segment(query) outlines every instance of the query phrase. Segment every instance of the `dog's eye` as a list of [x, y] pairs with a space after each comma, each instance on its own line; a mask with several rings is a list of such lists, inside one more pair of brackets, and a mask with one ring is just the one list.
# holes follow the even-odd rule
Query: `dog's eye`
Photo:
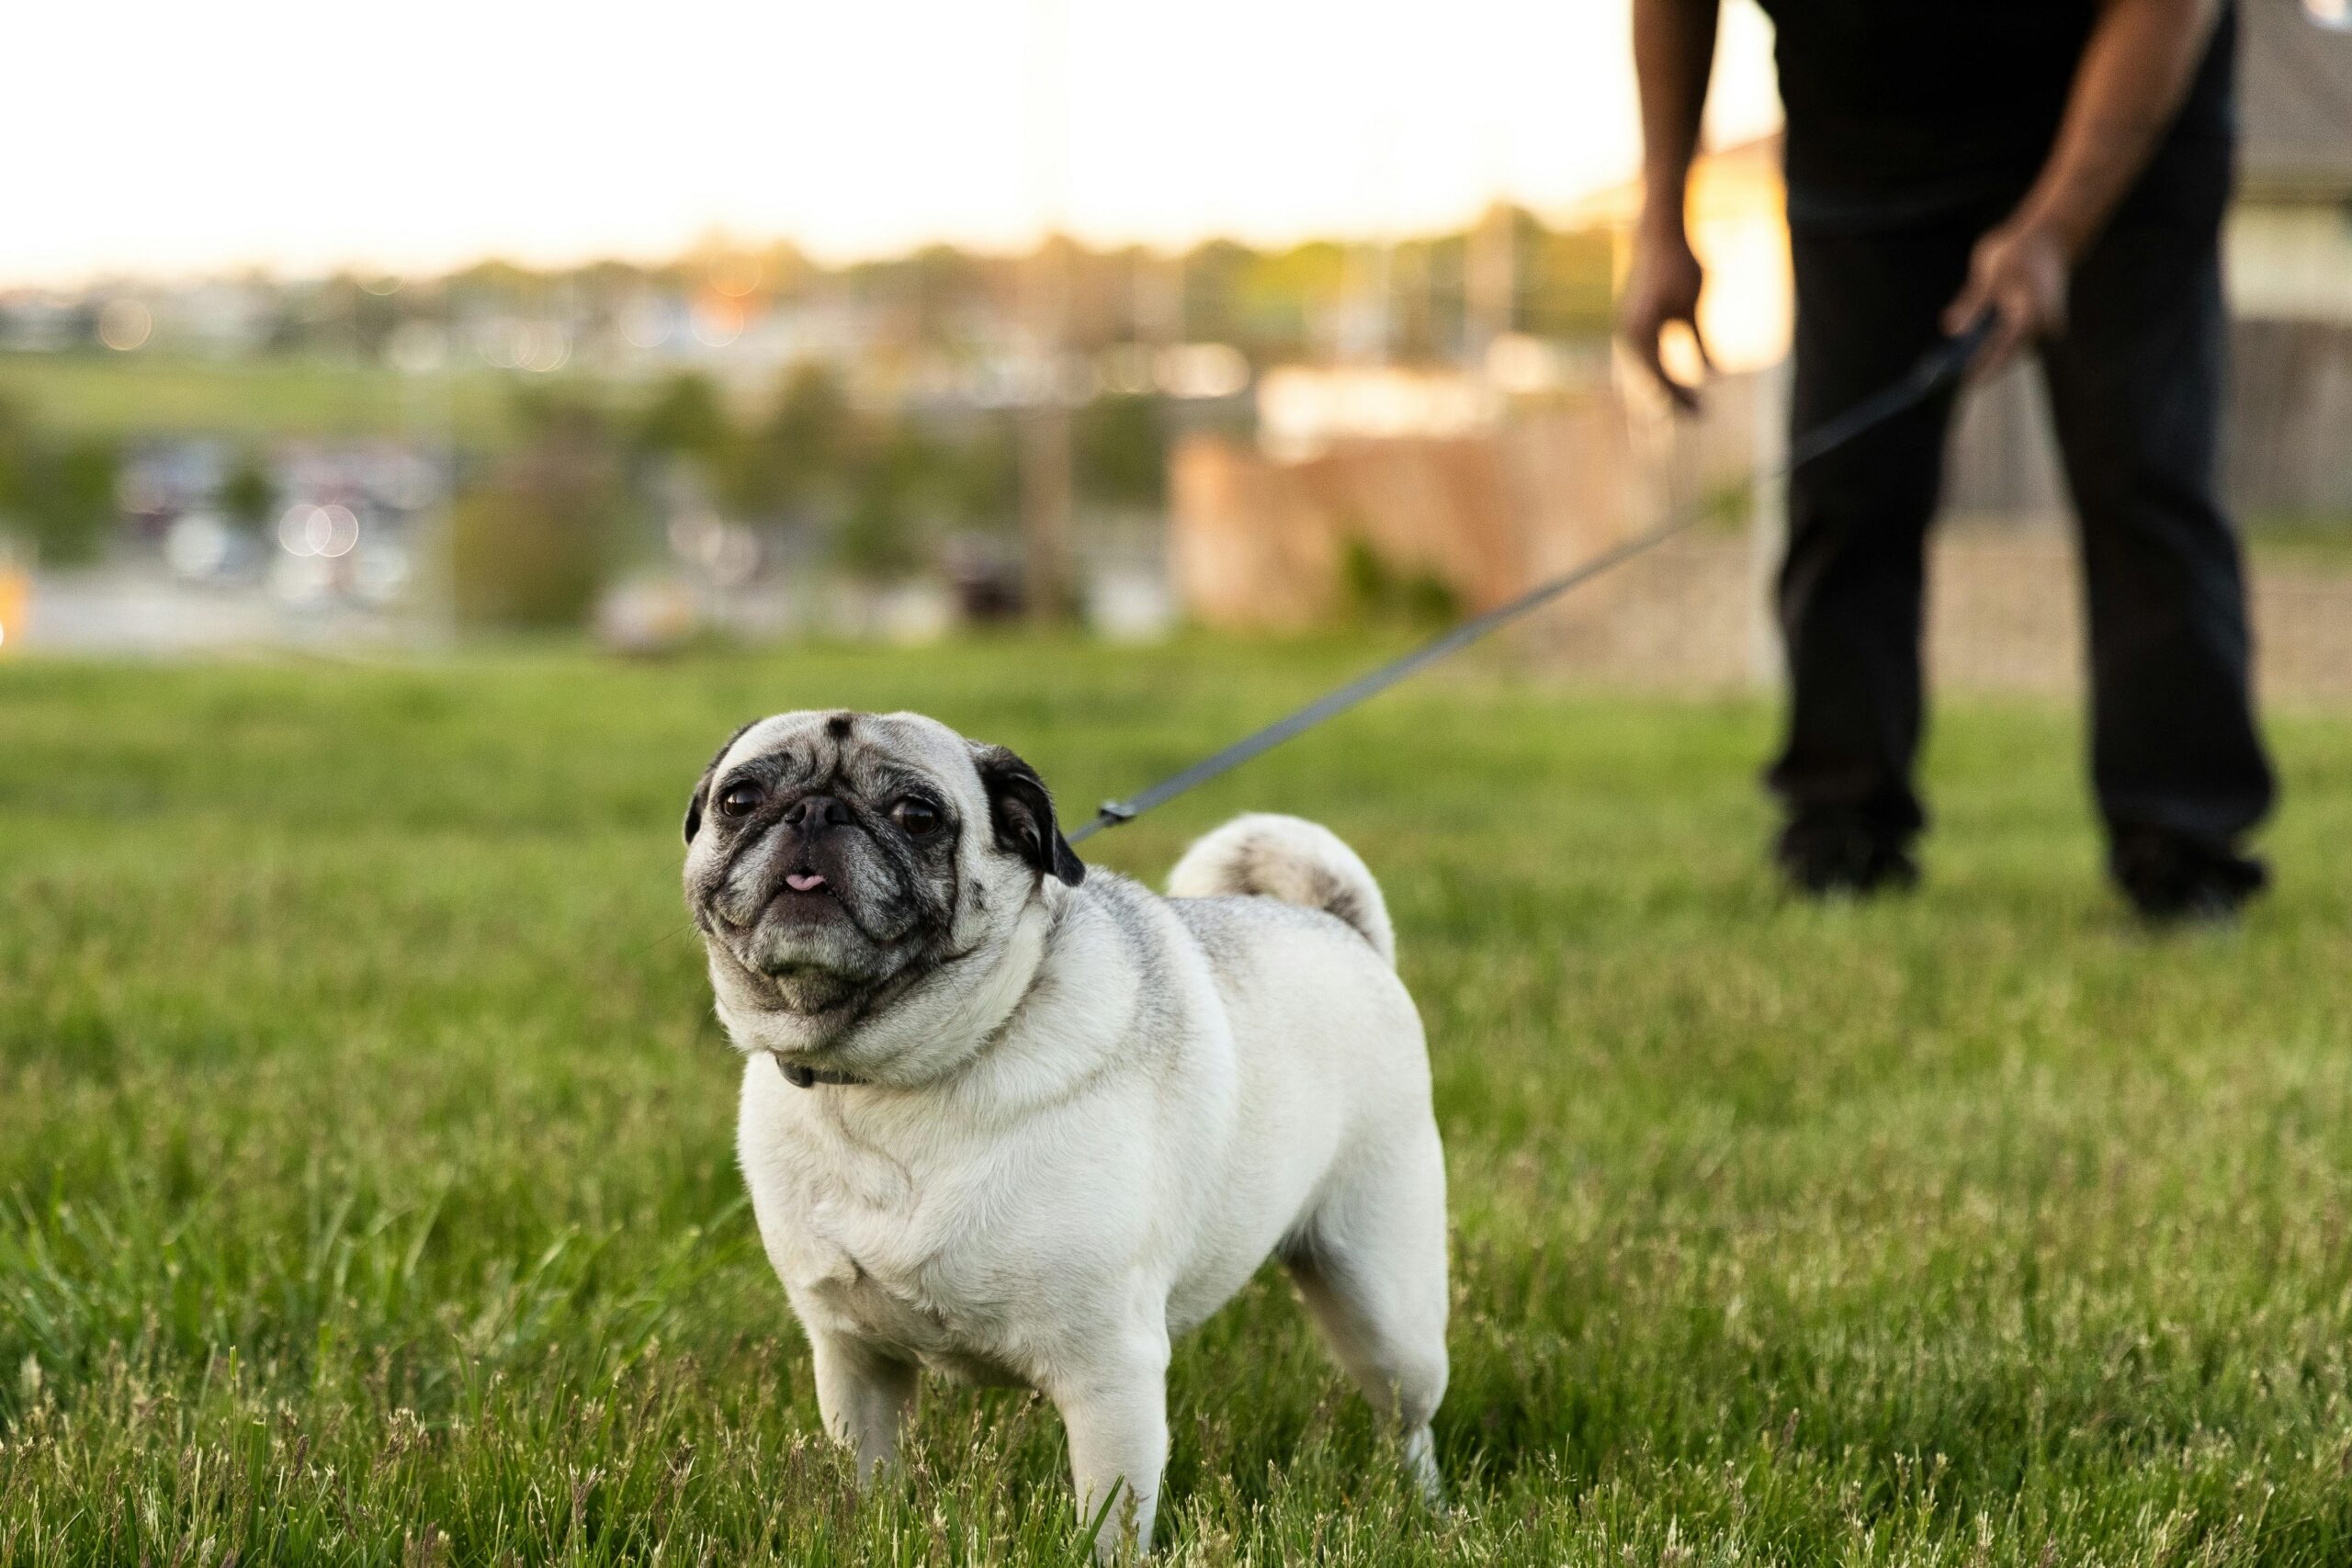
[[745, 781], [731, 784], [718, 798], [718, 808], [721, 815], [730, 818], [739, 818], [748, 815], [757, 807], [764, 797], [764, 790], [755, 783]]
[[944, 822], [941, 813], [927, 802], [909, 796], [898, 802], [891, 809], [892, 819], [903, 831], [915, 838], [926, 837], [937, 831]]

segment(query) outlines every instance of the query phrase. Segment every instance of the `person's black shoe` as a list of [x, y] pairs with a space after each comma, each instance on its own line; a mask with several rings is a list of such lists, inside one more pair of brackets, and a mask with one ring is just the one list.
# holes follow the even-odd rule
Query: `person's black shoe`
[[1783, 829], [1773, 846], [1773, 858], [1790, 892], [1810, 898], [1871, 896], [1882, 892], [1908, 890], [1917, 883], [1918, 871], [1905, 843], [1851, 819], [1793, 819]]
[[2136, 828], [2117, 831], [2109, 847], [2109, 874], [2142, 918], [2157, 924], [2220, 922], [2233, 918], [2246, 901], [2267, 886], [2268, 876], [2265, 863], [2230, 849], [2163, 829]]

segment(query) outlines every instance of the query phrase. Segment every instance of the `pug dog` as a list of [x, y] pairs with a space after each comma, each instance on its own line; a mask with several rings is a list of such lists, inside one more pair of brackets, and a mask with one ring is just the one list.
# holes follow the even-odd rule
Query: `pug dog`
[[1081, 1519], [1099, 1520], [1098, 1555], [1149, 1545], [1169, 1437], [1164, 1383], [1171, 1342], [1226, 1303], [1270, 1256], [1280, 1258], [1340, 1363], [1400, 1435], [1403, 1461], [1434, 1504], [1439, 1494], [1430, 1424], [1448, 1383], [1445, 1173], [1420, 1019], [1394, 966], [1394, 937], [1379, 887], [1359, 857], [1327, 829], [1290, 816], [1244, 815], [1194, 843], [1171, 873], [1169, 897], [1080, 863], [1060, 832], [1048, 787], [1021, 758], [919, 715], [809, 711], [766, 717], [732, 736], [695, 785], [684, 818], [686, 898], [706, 945], [718, 1017], [744, 1056], [737, 1147], [765, 1248], [809, 1343], [822, 1418], [854, 1452], [861, 1483], [890, 1460], [922, 1371], [1040, 1391], [1063, 1416]]

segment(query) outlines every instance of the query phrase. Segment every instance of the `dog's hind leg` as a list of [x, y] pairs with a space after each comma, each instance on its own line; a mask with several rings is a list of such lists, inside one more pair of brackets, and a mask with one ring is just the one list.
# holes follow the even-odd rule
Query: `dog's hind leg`
[[1443, 1158], [1434, 1128], [1426, 1124], [1394, 1144], [1364, 1152], [1338, 1176], [1283, 1255], [1296, 1285], [1337, 1359], [1376, 1408], [1397, 1423], [1407, 1469], [1433, 1506], [1443, 1504], [1430, 1425], [1446, 1387], [1449, 1367], [1445, 1340], [1448, 1299]]
[[813, 1329], [809, 1330], [816, 1388], [820, 1412], [828, 1431], [854, 1450], [860, 1487], [869, 1484], [876, 1470], [895, 1459], [900, 1427], [915, 1408], [919, 1371], [915, 1365], [887, 1356], [850, 1337]]

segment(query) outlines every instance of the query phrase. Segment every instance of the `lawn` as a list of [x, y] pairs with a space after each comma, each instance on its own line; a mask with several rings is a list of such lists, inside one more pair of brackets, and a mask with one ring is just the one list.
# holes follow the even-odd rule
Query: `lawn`
[[[2352, 1553], [2352, 721], [2306, 715], [2277, 722], [2289, 804], [2267, 838], [2282, 886], [2238, 931], [2152, 938], [2125, 922], [2098, 883], [2073, 716], [2048, 707], [1949, 705], [1928, 770], [1940, 823], [1917, 897], [1867, 908], [1784, 907], [1759, 865], [1765, 705], [1562, 690], [1484, 667], [1414, 685], [1088, 849], [1096, 862], [1157, 878], [1189, 836], [1244, 806], [1309, 812], [1349, 836], [1384, 879], [1431, 1041], [1456, 1230], [1453, 1385], [1437, 1427], [1453, 1511], [1425, 1515], [1272, 1273], [1177, 1351], [1161, 1541], [1172, 1562], [2339, 1563]], [[0, 1562], [1071, 1562], [1058, 1423], [1023, 1395], [932, 1387], [908, 1470], [866, 1501], [819, 1434], [806, 1351], [757, 1245], [729, 1150], [735, 1080], [676, 892], [677, 824], [692, 778], [734, 721], [788, 705], [915, 705], [1024, 752], [1076, 807], [1136, 787], [1313, 691], [1367, 650], [1190, 645], [1146, 655], [1015, 641], [932, 653], [819, 651], [628, 667], [552, 650], [408, 670], [289, 663], [205, 668], [0, 666]]]
[[[513, 389], [526, 378], [487, 370], [440, 372], [411, 378], [379, 366], [288, 356], [219, 360], [150, 353], [130, 355], [87, 352], [69, 354], [0, 353], [0, 399], [15, 403], [44, 428], [76, 434], [117, 436], [201, 435], [262, 445], [290, 439], [401, 438], [428, 443], [455, 438], [471, 445], [499, 445], [511, 437]], [[577, 390], [578, 378], [561, 378], [557, 384]]]

